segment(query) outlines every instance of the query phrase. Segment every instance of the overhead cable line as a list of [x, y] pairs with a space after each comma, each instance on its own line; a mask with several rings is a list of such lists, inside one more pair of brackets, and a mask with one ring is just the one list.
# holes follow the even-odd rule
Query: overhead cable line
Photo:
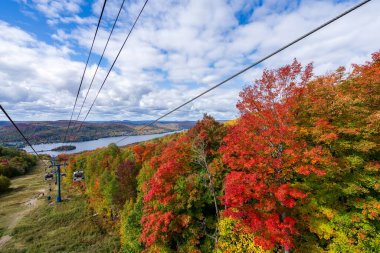
[[[29, 146], [30, 146], [32, 150], [36, 155], [39, 160], [39, 155], [35, 149], [34, 149], [32, 145], [22, 132], [6, 111], [2, 106], [1, 104], [0, 107], [0, 108], [8, 119], [13, 125]], [[48, 165], [44, 162], [46, 161], [42, 160], [45, 164], [47, 167]]]
[[68, 131], [70, 127], [75, 109], [82, 85], [84, 79], [85, 73], [87, 69], [90, 57], [91, 56], [94, 44], [98, 31], [101, 21], [104, 11], [107, 0], [104, 0], [104, 1], [99, 19], [97, 25], [96, 30], [94, 35], [89, 53], [87, 59], [83, 73], [81, 79], [77, 93], [75, 101], [71, 115], [66, 131], [63, 142], [65, 142], [67, 137]]
[[[141, 131], [147, 127], [152, 125], [156, 123], [163, 118], [169, 115], [204, 95], [215, 89], [238, 76], [254, 67], [268, 59], [281, 52], [293, 45], [309, 36], [325, 27], [353, 11], [373, 0], [365, 0], [335, 17], [326, 22], [314, 29], [305, 34], [289, 43], [270, 54], [264, 57], [258, 61], [252, 64], [240, 71], [234, 74], [226, 79], [215, 85], [184, 103], [180, 105], [151, 122], [143, 126], [136, 131]], [[128, 137], [127, 135], [115, 143], [119, 143]]]
[[147, 4], [149, 0], [146, 0], [138, 15], [133, 24], [130, 30], [121, 47], [118, 53], [109, 70], [107, 74], [98, 91], [98, 92], [85, 117], [82, 121], [79, 127], [78, 131], [80, 130], [83, 124], [87, 118], [93, 107], [106, 81], [116, 62], [121, 53], [134, 28]]
[[104, 56], [106, 50], [108, 46], [110, 39], [112, 35], [117, 22], [119, 18], [121, 12], [123, 8], [125, 1], [126, 0], [123, 0], [122, 4], [121, 5], [116, 18], [114, 22], [110, 33], [105, 46], [103, 50], [102, 54], [98, 62], [95, 72], [93, 76], [86, 94], [84, 99], [77, 117], [76, 120], [73, 125], [73, 129], [75, 128], [76, 122], [79, 118], [82, 111], [84, 105], [88, 96], [89, 92], [91, 88], [100, 65]]

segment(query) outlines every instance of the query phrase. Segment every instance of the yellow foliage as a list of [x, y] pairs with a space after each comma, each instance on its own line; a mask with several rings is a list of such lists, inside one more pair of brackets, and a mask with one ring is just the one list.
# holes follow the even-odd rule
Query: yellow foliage
[[239, 119], [235, 119], [225, 122], [224, 123], [225, 126], [230, 127], [228, 126], [233, 126], [237, 124]]
[[127, 232], [124, 227], [124, 224], [126, 224], [126, 220], [129, 214], [133, 208], [134, 203], [133, 200], [128, 200], [130, 201], [126, 201], [122, 212], [121, 213], [121, 219], [120, 224], [121, 222], [120, 231], [120, 239], [121, 245], [124, 245], [128, 243], [129, 236], [127, 233]]
[[219, 231], [219, 239], [216, 247], [215, 252], [220, 253], [244, 253], [248, 252], [255, 253], [267, 253], [271, 252], [264, 250], [260, 247], [254, 244], [254, 236], [248, 233], [240, 232], [235, 229], [235, 225], [236, 221], [229, 217], [225, 217], [220, 220], [218, 225]]
[[333, 219], [336, 214], [336, 211], [332, 209], [328, 208], [322, 208], [322, 212], [329, 220]]
[[318, 235], [319, 238], [324, 238], [322, 239], [328, 240], [334, 236], [335, 236], [335, 231], [333, 227], [330, 224], [323, 220], [316, 219], [312, 221], [310, 225], [310, 231]]

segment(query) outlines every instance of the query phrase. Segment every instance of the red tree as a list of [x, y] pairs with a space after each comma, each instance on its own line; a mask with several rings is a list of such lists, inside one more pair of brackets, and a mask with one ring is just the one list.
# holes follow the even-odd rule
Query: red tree
[[143, 213], [141, 221], [142, 227], [142, 233], [140, 239], [145, 245], [148, 250], [157, 247], [161, 247], [183, 252], [200, 252], [201, 245], [205, 240], [206, 235], [213, 235], [218, 214], [218, 205], [216, 193], [221, 186], [216, 189], [214, 185], [219, 185], [217, 178], [213, 178], [208, 165], [218, 156], [217, 152], [224, 135], [224, 126], [205, 114], [203, 119], [187, 132], [174, 139], [159, 153], [151, 159], [150, 166], [156, 170], [152, 176], [145, 184], [142, 189], [144, 194]]
[[144, 205], [143, 216], [141, 220], [142, 228], [142, 233], [140, 239], [148, 248], [157, 241], [166, 241], [170, 235], [169, 230], [169, 225], [171, 230], [181, 231], [182, 228], [186, 226], [186, 224], [182, 224], [182, 217], [173, 215], [173, 209], [176, 201], [176, 194], [174, 186], [178, 178], [191, 170], [190, 164], [190, 148], [188, 136], [184, 136], [176, 140], [172, 141], [157, 159], [153, 159], [154, 163], [153, 166], [158, 168], [154, 175], [146, 186], [146, 193], [144, 197]]
[[245, 88], [240, 94], [241, 100], [236, 104], [242, 116], [236, 125], [230, 128], [229, 132], [225, 138], [225, 145], [221, 149], [223, 160], [231, 169], [225, 180], [225, 194], [223, 200], [227, 208], [224, 214], [240, 220], [240, 224], [250, 229], [255, 235], [255, 242], [265, 249], [270, 249], [280, 245], [286, 249], [293, 248], [292, 238], [297, 232], [295, 227], [296, 219], [291, 216], [291, 211], [296, 205], [298, 200], [308, 196], [294, 185], [294, 179], [314, 173], [318, 175], [323, 175], [322, 165], [327, 162], [326, 152], [320, 147], [309, 148], [306, 142], [299, 138], [299, 130], [295, 124], [296, 111], [295, 110], [298, 98], [302, 93], [305, 86], [312, 76], [312, 66], [308, 64], [304, 70], [295, 59], [293, 63], [272, 71], [265, 70], [261, 79], [256, 81], [254, 85]]
[[116, 195], [116, 199], [119, 204], [122, 205], [124, 204], [126, 200], [130, 200], [131, 199], [135, 200], [136, 199], [137, 191], [137, 182], [136, 178], [137, 176], [139, 171], [135, 161], [131, 160], [124, 160], [118, 167], [115, 174], [116, 174], [116, 178], [118, 183], [118, 190]]
[[154, 152], [156, 152], [158, 148], [157, 149], [157, 144], [151, 143], [147, 142], [149, 143], [144, 144], [140, 144], [136, 145], [133, 146], [133, 150], [135, 155], [136, 163], [141, 165], [143, 162], [149, 160], [154, 154]]

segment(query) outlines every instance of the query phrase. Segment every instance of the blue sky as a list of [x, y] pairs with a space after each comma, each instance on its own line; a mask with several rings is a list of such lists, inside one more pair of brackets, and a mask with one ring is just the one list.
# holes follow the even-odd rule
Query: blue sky
[[[342, 1], [324, 0], [255, 0], [251, 1], [241, 0], [150, 0], [97, 101], [88, 120], [141, 120], [154, 119], [236, 72], [359, 2], [355, 0]], [[69, 118], [103, 1], [71, 0], [1, 0], [0, 5], [0, 73], [1, 83], [0, 102], [16, 120], [56, 120]], [[235, 106], [241, 88], [259, 78], [264, 68], [276, 68], [296, 58], [305, 64], [313, 61], [316, 75], [331, 71], [340, 66], [350, 67], [350, 63], [361, 63], [369, 59], [372, 52], [379, 50], [380, 35], [377, 31], [380, 26], [380, 1], [375, 0], [318, 33], [244, 74], [170, 116], [167, 120], [197, 120], [206, 112], [220, 119], [230, 119], [238, 116]], [[91, 103], [108, 69], [143, 3], [141, 0], [126, 0], [120, 19], [105, 55], [105, 59], [97, 75], [83, 114]], [[104, 15], [79, 100], [81, 105], [113, 21], [122, 0], [108, 0]]]

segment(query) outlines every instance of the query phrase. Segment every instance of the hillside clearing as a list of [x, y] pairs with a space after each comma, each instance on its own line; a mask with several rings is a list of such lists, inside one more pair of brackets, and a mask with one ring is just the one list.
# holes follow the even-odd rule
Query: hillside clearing
[[[48, 189], [48, 185], [43, 180], [44, 169], [40, 163], [30, 174], [16, 178], [12, 182], [12, 190], [0, 196], [0, 252], [117, 252], [119, 247], [118, 235], [109, 234], [102, 226], [98, 217], [92, 215], [91, 211], [87, 207], [86, 197], [73, 191], [69, 191], [64, 187], [62, 193], [63, 202], [58, 204], [54, 201], [48, 202], [46, 199], [46, 193]], [[55, 200], [55, 190], [53, 186], [52, 200]]]
[[46, 186], [43, 180], [43, 170], [42, 163], [39, 163], [29, 174], [17, 177], [11, 180], [12, 183], [9, 191], [0, 195], [0, 236], [7, 236], [8, 239], [1, 238], [2, 244], [9, 240], [9, 235], [21, 219], [42, 202], [46, 193]]

